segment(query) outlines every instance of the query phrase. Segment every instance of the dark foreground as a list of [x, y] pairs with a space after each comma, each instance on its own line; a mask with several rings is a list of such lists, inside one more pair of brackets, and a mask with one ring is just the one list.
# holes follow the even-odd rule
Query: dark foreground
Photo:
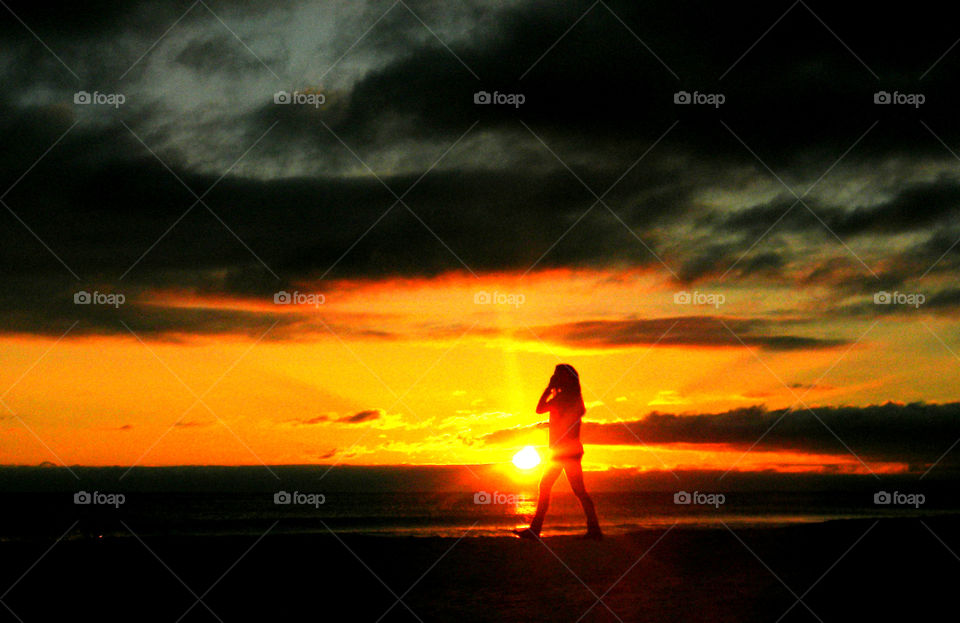
[[256, 537], [174, 537], [60, 541], [44, 556], [53, 541], [0, 544], [1, 621], [95, 620], [100, 621], [277, 621], [289, 620], [352, 621], [716, 621], [854, 621], [934, 620], [956, 612], [957, 580], [960, 574], [960, 522], [956, 518], [841, 521], [785, 528], [652, 531], [610, 538], [598, 544], [561, 537], [545, 539], [543, 543], [494, 538], [455, 539], [317, 535], [267, 535], [258, 541]]

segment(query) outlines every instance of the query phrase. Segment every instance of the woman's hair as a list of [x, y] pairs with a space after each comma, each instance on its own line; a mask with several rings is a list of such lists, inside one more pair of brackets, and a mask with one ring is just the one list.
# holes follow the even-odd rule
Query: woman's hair
[[560, 389], [560, 393], [561, 399], [569, 405], [575, 408], [582, 417], [586, 410], [583, 400], [578, 372], [570, 364], [559, 364], [556, 367], [553, 375], [556, 387]]

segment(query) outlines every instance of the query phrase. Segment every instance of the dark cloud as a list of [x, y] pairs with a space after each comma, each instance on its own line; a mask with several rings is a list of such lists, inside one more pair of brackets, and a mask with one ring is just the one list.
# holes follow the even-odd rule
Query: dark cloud
[[[264, 297], [297, 281], [529, 269], [649, 267], [668, 275], [655, 254], [687, 284], [724, 278], [732, 285], [826, 286], [845, 296], [904, 286], [941, 258], [931, 276], [950, 278], [960, 262], [953, 229], [960, 192], [948, 146], [960, 143], [955, 53], [940, 57], [955, 40], [947, 10], [934, 4], [905, 12], [861, 6], [796, 5], [778, 22], [786, 7], [731, 5], [718, 14], [691, 3], [517, 3], [495, 8], [479, 3], [409, 2], [416, 17], [399, 4], [356, 46], [349, 47], [388, 7], [360, 2], [332, 13], [329, 6], [257, 1], [195, 7], [158, 43], [158, 39], [192, 4], [99, 1], [76, 5], [9, 2], [9, 7], [80, 76], [80, 84], [17, 19], [3, 20], [0, 109], [0, 193], [12, 212], [0, 211], [0, 322], [4, 331], [60, 334], [78, 315], [60, 303], [73, 289], [105, 284], [134, 296], [174, 285], [198, 293]], [[176, 333], [259, 332], [275, 320], [291, 331], [304, 320], [295, 316], [129, 306], [118, 313], [85, 309], [77, 332], [117, 332], [117, 317], [147, 336]], [[659, 335], [660, 320], [579, 323], [550, 330], [553, 338], [594, 346], [646, 344]], [[750, 345], [779, 350], [835, 346], [844, 339], [796, 334], [754, 320], [731, 328]], [[665, 344], [735, 345], [724, 327], [704, 318], [685, 322]], [[273, 104], [274, 91], [303, 86], [322, 88], [329, 99], [321, 109]], [[73, 105], [73, 92], [80, 88], [123, 91], [130, 102], [119, 110]], [[724, 93], [721, 108], [675, 105], [677, 90]], [[924, 93], [922, 108], [872, 103], [875, 90]], [[315, 41], [283, 26], [313, 6], [321, 17]], [[476, 90], [524, 94], [521, 108], [473, 103]], [[801, 207], [777, 178], [799, 194], [845, 154]], [[928, 310], [953, 310], [951, 292], [932, 288]], [[840, 246], [833, 234], [864, 252], [877, 280]], [[871, 306], [836, 304], [850, 314], [886, 313]], [[577, 178], [599, 195], [615, 183], [601, 206]], [[383, 183], [399, 195], [416, 184], [401, 206]], [[877, 124], [853, 150], [844, 153], [876, 120]], [[462, 142], [444, 152], [476, 122]], [[647, 153], [675, 121], [675, 128]]]
[[[814, 9], [869, 67], [862, 65], [804, 5], [798, 5], [731, 70], [736, 60], [782, 15], [782, 6], [762, 11], [732, 4], [720, 16], [683, 4], [610, 2], [616, 17], [599, 5], [566, 33], [591, 3], [556, 5], [526, 3], [501, 10], [486, 28], [477, 28], [476, 38], [454, 43], [453, 51], [480, 77], [479, 81], [444, 48], [431, 40], [367, 74], [354, 88], [349, 113], [333, 129], [350, 143], [363, 146], [400, 137], [451, 141], [479, 117], [483, 128], [509, 136], [526, 133], [517, 123], [520, 118], [550, 141], [561, 156], [584, 162], [587, 153], [597, 158], [581, 173], [590, 184], [613, 181], [639, 146], [647, 146], [679, 117], [680, 129], [652, 158], [687, 152], [753, 166], [769, 174], [718, 121], [720, 117], [790, 184], [808, 173], [818, 176], [878, 118], [884, 126], [848, 157], [856, 163], [887, 153], [948, 155], [918, 122], [919, 111], [873, 105], [873, 93], [880, 89], [928, 93], [922, 114], [927, 122], [948, 134], [958, 128], [947, 103], [956, 90], [945, 74], [951, 62], [920, 80], [920, 76], [955, 39], [941, 26], [931, 33], [928, 19], [914, 21], [871, 8], [868, 16], [853, 6]], [[674, 106], [672, 96], [678, 89], [724, 92], [728, 101], [721, 110]], [[524, 93], [528, 100], [518, 112], [505, 107], [476, 107], [471, 96], [479, 89]], [[895, 32], [899, 38], [921, 37], [924, 41], [893, 57], [882, 38]], [[304, 133], [327, 144], [334, 140], [324, 131]], [[427, 9], [436, 23], [444, 17]], [[784, 41], [803, 41], [803, 45], [784, 45]], [[609, 164], [617, 158], [620, 171]], [[305, 119], [301, 130], [312, 129]]]
[[239, 77], [241, 73], [259, 69], [261, 66], [256, 58], [245, 51], [242, 43], [230, 35], [225, 28], [224, 33], [219, 37], [203, 40], [191, 41], [176, 57], [176, 61], [200, 74], [209, 74], [221, 71], [228, 71], [234, 73]]
[[933, 294], [924, 304], [924, 309], [945, 309], [955, 312], [960, 310], [960, 288], [951, 288]]
[[779, 323], [765, 319], [733, 318], [717, 316], [684, 316], [647, 319], [633, 319], [582, 321], [540, 328], [538, 334], [545, 338], [573, 345], [593, 347], [616, 347], [659, 344], [664, 345], [718, 347], [731, 347], [756, 346], [770, 350], [787, 350], [829, 348], [847, 344], [847, 340], [779, 333], [784, 328], [798, 323], [794, 322]]
[[325, 452], [319, 453], [315, 456], [319, 459], [323, 460], [333, 458], [337, 453], [337, 448], [333, 448], [330, 450]]
[[363, 423], [379, 419], [381, 418], [383, 414], [381, 410], [375, 409], [373, 410], [364, 410], [351, 415], [339, 418], [338, 421], [351, 424]]
[[724, 217], [722, 227], [731, 232], [752, 231], [759, 235], [765, 227], [779, 219], [778, 231], [807, 232], [818, 236], [831, 231], [843, 237], [872, 234], [900, 234], [928, 229], [932, 226], [955, 221], [960, 205], [960, 183], [951, 177], [942, 176], [933, 181], [909, 184], [895, 193], [892, 198], [869, 205], [831, 205], [822, 200], [804, 199], [810, 210], [796, 203], [796, 198], [785, 196], [773, 202], [750, 207]]
[[324, 423], [329, 421], [332, 419], [326, 415], [319, 415], [314, 417], [296, 421], [297, 424], [306, 425], [311, 425]]
[[127, 432], [134, 429], [134, 426], [131, 424], [124, 424], [122, 425], [113, 427], [109, 427], [102, 429], [106, 431]]
[[[12, 12], [38, 32], [57, 37], [69, 36], [82, 37], [95, 37], [111, 31], [127, 23], [139, 3], [114, 0], [92, 0], [83, 6], [65, 1], [52, 1], [41, 7], [34, 3], [22, 0], [13, 0], [5, 3]], [[13, 18], [1, 21], [0, 33], [9, 38], [28, 40], [31, 34]], [[170, 2], [171, 14], [178, 9], [171, 5], [182, 4], [181, 14], [190, 5], [184, 2]]]
[[[758, 452], [788, 451], [813, 454], [842, 455], [854, 454], [865, 461], [902, 462], [922, 472], [942, 458], [940, 465], [956, 468], [959, 458], [948, 453], [956, 439], [960, 438], [960, 403], [936, 404], [919, 403], [905, 404], [888, 404], [863, 407], [846, 406], [767, 410], [762, 407], [751, 407], [713, 414], [685, 415], [652, 413], [639, 420], [608, 423], [584, 421], [582, 432], [584, 443], [602, 445], [657, 445], [690, 444], [714, 446], [720, 449], [751, 450]], [[546, 424], [500, 430], [483, 436], [482, 441], [493, 444], [508, 443]]]
[[379, 409], [370, 409], [361, 411], [347, 415], [339, 416], [323, 414], [304, 419], [291, 421], [298, 425], [308, 425], [323, 424], [333, 422], [344, 424], [360, 424], [380, 420], [383, 416], [383, 411]]
[[802, 389], [811, 391], [815, 390], [822, 391], [826, 391], [834, 389], [834, 387], [829, 385], [823, 384], [813, 384], [797, 382], [789, 383], [789, 387], [792, 389]]

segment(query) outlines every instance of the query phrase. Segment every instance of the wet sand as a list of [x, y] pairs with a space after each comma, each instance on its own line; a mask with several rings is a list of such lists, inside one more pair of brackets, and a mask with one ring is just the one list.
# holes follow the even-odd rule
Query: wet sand
[[0, 590], [6, 591], [0, 621], [46, 621], [72, 619], [107, 621], [178, 621], [231, 621], [543, 621], [845, 621], [930, 620], [955, 610], [955, 583], [960, 574], [960, 562], [950, 550], [960, 551], [960, 522], [957, 518], [836, 521], [780, 528], [651, 530], [608, 538], [599, 543], [564, 537], [545, 538], [542, 543], [505, 538], [403, 538], [351, 535], [285, 535], [210, 537], [63, 539], [22, 576], [52, 544], [52, 540], [0, 544]]

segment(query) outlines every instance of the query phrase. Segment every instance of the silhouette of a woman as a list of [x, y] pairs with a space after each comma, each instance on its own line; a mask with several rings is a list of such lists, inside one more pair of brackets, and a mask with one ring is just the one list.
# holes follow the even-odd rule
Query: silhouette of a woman
[[561, 364], [556, 367], [548, 385], [540, 397], [536, 411], [539, 415], [549, 411], [549, 444], [551, 451], [551, 460], [543, 473], [539, 484], [538, 501], [534, 518], [528, 528], [517, 530], [516, 534], [522, 538], [538, 539], [548, 509], [552, 487], [561, 472], [565, 472], [572, 490], [578, 498], [586, 516], [587, 528], [586, 538], [601, 539], [602, 535], [594, 505], [584, 486], [581, 461], [584, 452], [580, 437], [581, 419], [586, 410], [582, 397], [579, 376], [575, 369], [567, 364]]

